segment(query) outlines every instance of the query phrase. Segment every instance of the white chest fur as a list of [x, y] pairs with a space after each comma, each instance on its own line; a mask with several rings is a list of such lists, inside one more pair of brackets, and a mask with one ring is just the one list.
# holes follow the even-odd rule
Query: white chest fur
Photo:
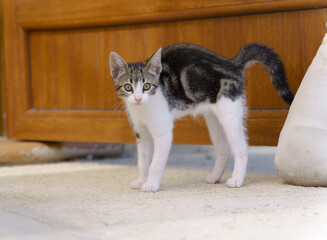
[[138, 105], [128, 102], [126, 102], [126, 106], [134, 124], [136, 125], [140, 124], [144, 125], [155, 124], [163, 124], [164, 122], [171, 121], [171, 114], [169, 110], [168, 104], [163, 94], [159, 88], [156, 93], [156, 94], [149, 96], [149, 97], [148, 101], [140, 105]]

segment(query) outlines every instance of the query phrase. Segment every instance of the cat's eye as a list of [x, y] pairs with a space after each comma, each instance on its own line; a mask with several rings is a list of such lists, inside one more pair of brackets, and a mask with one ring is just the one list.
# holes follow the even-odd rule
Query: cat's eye
[[131, 84], [125, 84], [124, 87], [125, 90], [129, 92], [130, 92], [134, 89], [133, 88]]
[[146, 91], [150, 90], [151, 86], [151, 84], [150, 83], [146, 83], [143, 85], [143, 89]]

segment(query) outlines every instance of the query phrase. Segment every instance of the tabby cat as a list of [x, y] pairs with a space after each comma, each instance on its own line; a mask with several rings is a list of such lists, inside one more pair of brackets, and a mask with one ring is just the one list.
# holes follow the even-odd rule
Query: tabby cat
[[131, 182], [131, 187], [147, 192], [154, 192], [158, 191], [172, 143], [173, 135], [174, 120], [189, 114], [195, 116], [202, 113], [206, 121], [216, 156], [216, 162], [211, 174], [205, 179], [209, 183], [218, 183], [224, 171], [231, 152], [234, 154], [235, 163], [232, 177], [228, 179], [226, 184], [233, 188], [242, 186], [245, 177], [248, 157], [248, 147], [244, 121], [247, 112], [245, 102], [244, 83], [245, 69], [255, 62], [261, 63], [269, 74], [273, 84], [281, 98], [290, 105], [294, 97], [289, 88], [284, 68], [279, 56], [266, 46], [258, 43], [251, 43], [243, 47], [233, 59], [228, 59], [198, 45], [186, 44], [174, 44], [159, 50], [151, 57], [143, 62], [127, 63], [115, 52], [110, 52], [110, 71], [117, 93], [124, 101], [129, 118], [137, 139], [139, 177]]

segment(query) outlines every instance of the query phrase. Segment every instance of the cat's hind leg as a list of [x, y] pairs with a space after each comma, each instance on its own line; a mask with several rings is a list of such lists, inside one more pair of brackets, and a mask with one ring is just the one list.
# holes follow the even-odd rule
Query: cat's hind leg
[[210, 137], [213, 144], [215, 154], [216, 158], [215, 165], [213, 169], [211, 174], [206, 177], [206, 181], [209, 183], [213, 184], [215, 183], [219, 183], [223, 173], [225, 170], [228, 161], [230, 157], [230, 148], [228, 143], [223, 129], [218, 119], [214, 113], [210, 111], [210, 112], [205, 113], [204, 115], [209, 132]]
[[234, 169], [231, 178], [227, 180], [226, 184], [230, 187], [242, 187], [246, 172], [248, 157], [248, 147], [247, 140], [245, 132], [244, 123], [244, 117], [245, 113], [244, 106], [244, 99], [241, 97], [233, 100], [229, 98], [222, 96], [212, 108], [223, 128], [227, 139], [234, 155]]
[[131, 188], [140, 189], [143, 184], [145, 183], [148, 176], [149, 166], [150, 168], [151, 161], [153, 154], [153, 150], [154, 146], [153, 144], [153, 140], [149, 132], [145, 126], [138, 128], [137, 137], [137, 149], [138, 161], [139, 177], [131, 182], [130, 186]]

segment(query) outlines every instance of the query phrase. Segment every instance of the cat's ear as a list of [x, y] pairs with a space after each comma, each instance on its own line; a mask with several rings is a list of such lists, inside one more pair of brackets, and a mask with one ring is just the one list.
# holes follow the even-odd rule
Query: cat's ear
[[110, 68], [110, 73], [113, 78], [116, 79], [120, 76], [127, 72], [128, 67], [126, 62], [124, 61], [122, 57], [115, 52], [112, 51], [110, 54], [109, 58]]
[[152, 56], [147, 64], [146, 68], [148, 72], [149, 72], [155, 75], [159, 75], [161, 73], [162, 69], [161, 58], [161, 54], [162, 48], [159, 48], [156, 53]]

